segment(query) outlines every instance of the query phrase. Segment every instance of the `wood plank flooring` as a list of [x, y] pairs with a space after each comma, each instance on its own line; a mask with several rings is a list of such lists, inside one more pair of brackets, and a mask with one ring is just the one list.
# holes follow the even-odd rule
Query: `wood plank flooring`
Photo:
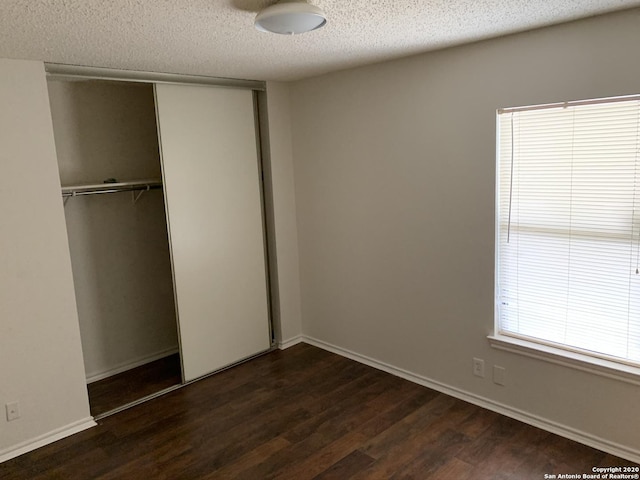
[[266, 479], [354, 479], [523, 480], [544, 478], [544, 474], [589, 473], [593, 466], [613, 466], [634, 464], [447, 396], [311, 346], [300, 344], [283, 351], [276, 351], [100, 421], [98, 426], [1, 464], [1, 479], [239, 479], [261, 480]]
[[99, 415], [170, 387], [181, 383], [180, 359], [178, 354], [174, 354], [138, 367], [87, 385], [92, 416]]

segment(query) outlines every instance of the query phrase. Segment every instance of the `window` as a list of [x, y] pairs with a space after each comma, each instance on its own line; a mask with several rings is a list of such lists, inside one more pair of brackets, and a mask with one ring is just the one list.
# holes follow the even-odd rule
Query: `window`
[[640, 96], [500, 110], [498, 114], [498, 158], [496, 286], [497, 308], [497, 329], [499, 334], [635, 366], [640, 364]]

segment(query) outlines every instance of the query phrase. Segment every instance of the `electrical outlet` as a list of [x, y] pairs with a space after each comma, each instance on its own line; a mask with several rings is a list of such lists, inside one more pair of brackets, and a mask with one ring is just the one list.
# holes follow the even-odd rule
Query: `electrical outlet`
[[474, 375], [479, 377], [484, 378], [485, 374], [485, 373], [484, 366], [485, 368], [484, 360], [482, 359], [477, 358], [473, 358], [473, 373]]
[[500, 366], [494, 365], [493, 370], [493, 382], [498, 385], [504, 386], [505, 385], [506, 377], [506, 370], [505, 368]]
[[6, 415], [7, 421], [11, 421], [20, 418], [20, 415], [19, 404], [16, 400], [16, 402], [11, 402], [6, 404]]

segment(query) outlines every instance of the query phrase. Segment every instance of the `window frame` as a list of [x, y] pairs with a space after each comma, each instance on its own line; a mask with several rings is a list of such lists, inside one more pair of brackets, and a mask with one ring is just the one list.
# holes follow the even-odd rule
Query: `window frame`
[[636, 385], [640, 385], [640, 367], [626, 363], [623, 359], [619, 362], [596, 354], [592, 356], [575, 349], [568, 345], [560, 347], [544, 340], [534, 341], [520, 336], [516, 333], [502, 332], [500, 325], [500, 230], [501, 226], [499, 213], [500, 197], [500, 115], [504, 113], [547, 108], [574, 106], [630, 100], [640, 100], [640, 95], [629, 95], [594, 99], [562, 102], [546, 104], [498, 109], [495, 115], [495, 154], [494, 241], [494, 328], [493, 333], [487, 336], [490, 346], [498, 350], [513, 353], [527, 357]]

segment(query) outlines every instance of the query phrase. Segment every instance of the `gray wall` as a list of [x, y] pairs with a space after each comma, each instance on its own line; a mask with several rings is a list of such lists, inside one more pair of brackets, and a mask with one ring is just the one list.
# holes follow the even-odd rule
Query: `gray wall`
[[[301, 279], [303, 335], [326, 344], [404, 370], [476, 398], [589, 438], [638, 454], [640, 418], [636, 413], [640, 392], [636, 386], [490, 348], [487, 338], [494, 326], [494, 248], [495, 110], [500, 107], [639, 93], [640, 63], [635, 60], [640, 39], [640, 10], [633, 10], [296, 82], [291, 87], [293, 142]], [[486, 359], [489, 375], [484, 379], [472, 376], [472, 356]], [[503, 387], [491, 383], [491, 365], [507, 367], [507, 385]]]
[[266, 184], [267, 200], [271, 200], [271, 204], [267, 206], [267, 218], [272, 234], [270, 246], [272, 294], [277, 297], [273, 302], [276, 310], [274, 316], [276, 340], [281, 347], [285, 347], [299, 340], [301, 335], [301, 317], [299, 261], [291, 130], [291, 114], [290, 89], [288, 84], [279, 82], [268, 82], [267, 86], [268, 136], [268, 159], [264, 168], [268, 174]]
[[[0, 60], [0, 163], [2, 170], [0, 177], [0, 363], [0, 406], [0, 461], [13, 455], [27, 444], [36, 445], [93, 425], [89, 412], [69, 253], [56, 162], [54, 140], [43, 65], [39, 62]], [[4, 414], [4, 403], [19, 401], [21, 418], [8, 423]]]

